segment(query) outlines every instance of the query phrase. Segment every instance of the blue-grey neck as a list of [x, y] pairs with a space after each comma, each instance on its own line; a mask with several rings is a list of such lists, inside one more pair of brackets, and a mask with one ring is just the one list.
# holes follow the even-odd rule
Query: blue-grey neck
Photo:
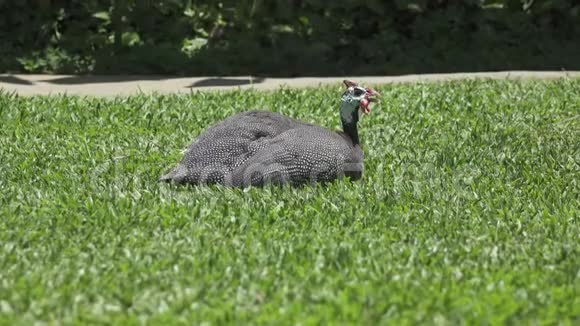
[[341, 119], [343, 130], [351, 139], [354, 145], [359, 144], [359, 139], [357, 125], [359, 119], [358, 108], [358, 103], [354, 101], [345, 101], [344, 98], [341, 104]]

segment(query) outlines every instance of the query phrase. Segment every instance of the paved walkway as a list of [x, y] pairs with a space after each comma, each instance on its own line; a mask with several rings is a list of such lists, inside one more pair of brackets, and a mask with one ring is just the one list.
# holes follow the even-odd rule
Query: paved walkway
[[0, 74], [0, 89], [28, 96], [33, 95], [65, 94], [100, 96], [130, 95], [140, 92], [155, 92], [164, 93], [187, 92], [198, 90], [220, 90], [242, 88], [240, 89], [253, 88], [263, 90], [269, 90], [276, 89], [284, 85], [288, 87], [315, 87], [323, 84], [338, 83], [346, 78], [354, 80], [366, 85], [375, 84], [411, 82], [424, 82], [479, 78], [504, 79], [537, 79], [580, 78], [580, 71], [559, 71], [543, 72], [521, 71], [505, 71], [503, 72], [439, 74], [407, 75], [402, 76], [368, 77], [324, 77], [290, 78], [227, 77], [193, 77], [147, 76], [85, 76], [63, 75], [21, 75]]

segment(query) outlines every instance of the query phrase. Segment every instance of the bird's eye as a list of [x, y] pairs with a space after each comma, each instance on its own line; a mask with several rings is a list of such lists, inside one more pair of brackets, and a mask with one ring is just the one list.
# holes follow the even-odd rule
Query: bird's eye
[[358, 97], [364, 94], [364, 91], [360, 89], [358, 89], [358, 88], [354, 90], [354, 94], [357, 98]]

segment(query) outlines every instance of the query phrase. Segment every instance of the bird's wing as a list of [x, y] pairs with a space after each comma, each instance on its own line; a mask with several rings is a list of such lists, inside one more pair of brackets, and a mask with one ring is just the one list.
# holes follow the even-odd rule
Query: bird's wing
[[306, 130], [294, 129], [280, 135], [270, 141], [231, 173], [231, 185], [238, 186], [262, 185], [266, 183], [295, 183], [293, 184], [331, 180], [341, 175], [351, 149], [340, 136], [334, 136], [331, 132], [320, 128], [322, 130]]
[[280, 134], [301, 124], [299, 121], [272, 112], [260, 111], [248, 111], [231, 116], [212, 126], [202, 133], [190, 144], [178, 166], [169, 173], [163, 176], [160, 180], [167, 181], [195, 183], [216, 182], [221, 183], [224, 176], [230, 174], [232, 170], [243, 164], [247, 159], [263, 148], [265, 143]]
[[195, 139], [190, 145], [185, 154], [183, 163], [204, 165], [218, 162], [228, 166], [235, 166], [241, 161], [245, 160], [246, 156], [251, 155], [265, 139], [271, 139], [284, 132], [296, 126], [300, 122], [273, 112], [251, 111], [234, 115], [209, 128]]

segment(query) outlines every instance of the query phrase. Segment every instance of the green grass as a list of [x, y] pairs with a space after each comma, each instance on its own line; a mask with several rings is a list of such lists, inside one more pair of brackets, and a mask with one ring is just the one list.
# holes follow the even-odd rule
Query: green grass
[[69, 97], [22, 97], [0, 94], [0, 324], [29, 324], [34, 321], [61, 322], [145, 323], [238, 322], [266, 323], [375, 322], [492, 324], [526, 322], [577, 324], [580, 320], [580, 81], [568, 80], [553, 82], [508, 82], [478, 81], [377, 87], [383, 94], [382, 103], [360, 122], [366, 173], [363, 183], [340, 182], [318, 187], [233, 190], [217, 186], [190, 188], [156, 183], [157, 178], [181, 159], [181, 152], [202, 129], [234, 113], [252, 108], [264, 108], [337, 129], [339, 87], [316, 90], [281, 90], [271, 93], [244, 91], [167, 96], [142, 95], [126, 98], [104, 99]]

